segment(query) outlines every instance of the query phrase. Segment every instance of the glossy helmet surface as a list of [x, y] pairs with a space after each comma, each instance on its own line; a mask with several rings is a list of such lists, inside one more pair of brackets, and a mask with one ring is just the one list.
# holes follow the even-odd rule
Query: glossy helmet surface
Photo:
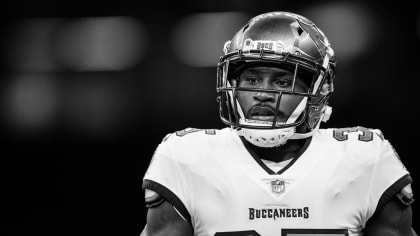
[[[217, 68], [217, 87], [220, 117], [223, 122], [239, 130], [254, 131], [254, 140], [259, 134], [261, 143], [255, 142], [259, 146], [270, 147], [280, 145], [290, 138], [304, 138], [311, 135], [318, 127], [322, 120], [326, 121], [329, 117], [331, 110], [327, 103], [329, 97], [333, 90], [333, 80], [335, 76], [335, 60], [334, 53], [327, 38], [313, 22], [302, 16], [287, 12], [270, 12], [254, 17], [234, 35], [232, 39], [226, 42], [223, 49], [224, 53], [220, 58]], [[276, 107], [278, 111], [281, 98], [285, 96], [299, 96], [302, 100], [287, 122], [278, 122], [278, 112], [270, 124], [250, 120], [245, 117], [237, 100], [237, 93], [242, 91], [265, 92], [275, 94], [278, 100]], [[233, 86], [232, 80], [237, 80], [242, 70], [251, 65], [259, 65], [286, 68], [294, 72], [294, 79], [299, 75], [304, 75], [310, 88], [304, 92], [295, 91], [294, 87], [288, 91], [241, 88]], [[295, 127], [306, 125], [304, 136], [299, 136]], [[281, 141], [276, 141], [271, 144], [263, 139], [271, 139], [279, 136], [284, 136]], [[275, 135], [268, 130], [277, 131]], [[269, 135], [260, 135], [264, 133]]]

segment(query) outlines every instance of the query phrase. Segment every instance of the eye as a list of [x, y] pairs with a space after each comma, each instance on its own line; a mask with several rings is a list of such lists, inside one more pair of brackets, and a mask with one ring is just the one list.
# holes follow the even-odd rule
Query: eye
[[276, 86], [283, 87], [287, 87], [291, 86], [292, 82], [291, 80], [287, 79], [279, 79], [274, 82]]
[[244, 80], [248, 83], [247, 84], [251, 85], [255, 85], [259, 83], [260, 81], [258, 78], [254, 77], [248, 77]]

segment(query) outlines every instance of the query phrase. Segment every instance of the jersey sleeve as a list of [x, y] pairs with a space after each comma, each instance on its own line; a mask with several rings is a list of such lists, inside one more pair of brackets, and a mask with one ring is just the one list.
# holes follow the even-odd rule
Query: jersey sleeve
[[370, 187], [369, 204], [371, 207], [369, 210], [371, 218], [380, 212], [388, 201], [398, 193], [406, 186], [412, 182], [412, 178], [410, 176], [408, 171], [402, 162], [397, 153], [393, 147], [388, 140], [384, 139], [382, 143], [382, 147], [378, 157], [377, 162], [373, 170]]
[[188, 172], [187, 167], [180, 162], [178, 157], [179, 153], [173, 147], [177, 145], [172, 142], [172, 138], [168, 135], [157, 147], [146, 172], [143, 178], [142, 190], [149, 189], [161, 195], [166, 201], [170, 202], [187, 222], [191, 223], [191, 217], [186, 204], [188, 201], [188, 196], [187, 192], [190, 185], [188, 182]]

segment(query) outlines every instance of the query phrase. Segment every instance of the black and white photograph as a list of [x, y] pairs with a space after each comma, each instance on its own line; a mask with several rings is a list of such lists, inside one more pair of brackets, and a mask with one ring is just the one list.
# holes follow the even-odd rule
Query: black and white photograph
[[164, 1], [18, 1], [5, 1], [1, 8], [0, 35], [0, 121], [2, 150], [0, 160], [0, 236], [105, 236], [356, 236], [417, 236], [420, 230], [418, 198], [420, 185], [417, 138], [420, 131], [418, 110], [420, 106], [418, 70], [420, 62], [420, 8], [408, 0], [396, 2], [340, 1], [208, 0]]

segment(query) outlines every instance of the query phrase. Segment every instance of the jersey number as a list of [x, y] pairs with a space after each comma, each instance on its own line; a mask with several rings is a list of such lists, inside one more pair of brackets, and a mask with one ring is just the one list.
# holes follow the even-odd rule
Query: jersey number
[[340, 141], [344, 141], [348, 139], [348, 134], [352, 132], [358, 132], [359, 134], [358, 139], [361, 141], [366, 141], [364, 142], [372, 141], [373, 139], [373, 132], [370, 130], [366, 128], [362, 127], [354, 127], [350, 128], [343, 128], [334, 130], [333, 136], [336, 140]]
[[[190, 128], [186, 128], [186, 129], [179, 131], [176, 132], [176, 135], [180, 137], [182, 137], [188, 134], [200, 131], [203, 129]], [[213, 129], [207, 129], [206, 128], [205, 133], [210, 135], [214, 135], [216, 131]]]
[[[299, 236], [303, 235], [318, 236], [348, 236], [349, 234], [348, 230], [346, 229], [281, 229], [281, 236]], [[252, 230], [253, 231], [243, 231], [223, 232], [219, 232], [214, 235], [215, 236], [261, 236], [256, 231]]]

